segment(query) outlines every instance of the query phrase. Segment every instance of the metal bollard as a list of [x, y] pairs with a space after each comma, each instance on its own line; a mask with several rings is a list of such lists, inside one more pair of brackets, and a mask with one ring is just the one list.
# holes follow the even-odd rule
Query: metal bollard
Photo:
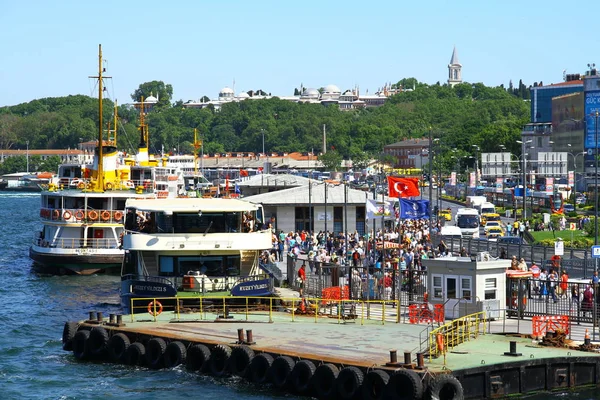
[[424, 354], [422, 353], [417, 353], [417, 368], [421, 368], [420, 369], [424, 368]]
[[102, 322], [103, 320], [103, 313], [101, 312], [97, 312], [97, 320], [98, 322]]
[[111, 324], [115, 324], [116, 318], [115, 314], [111, 313], [110, 315], [109, 313], [109, 323]]
[[253, 334], [251, 328], [250, 330], [246, 330], [246, 334], [247, 338], [246, 340], [246, 344], [250, 345], [256, 343], [253, 340]]
[[395, 350], [390, 350], [390, 363], [397, 363], [397, 351]]
[[88, 320], [91, 321], [95, 320], [96, 319], [94, 310], [89, 312], [89, 316]]
[[412, 356], [411, 357], [411, 352], [404, 352], [404, 364], [411, 364], [411, 360]]
[[117, 320], [117, 324], [119, 325], [122, 325], [123, 323], [122, 318], [122, 314], [121, 316], [120, 314], [116, 316]]
[[238, 343], [244, 343], [244, 332], [243, 328], [239, 328], [237, 331], [238, 335]]

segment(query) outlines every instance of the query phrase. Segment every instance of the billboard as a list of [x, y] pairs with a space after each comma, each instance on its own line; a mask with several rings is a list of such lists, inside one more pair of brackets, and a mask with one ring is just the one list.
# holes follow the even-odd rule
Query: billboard
[[497, 193], [502, 193], [503, 191], [503, 179], [502, 177], [498, 177], [496, 178], [495, 191]]
[[585, 135], [585, 149], [598, 147], [598, 143], [596, 143], [596, 123], [598, 118], [593, 115], [597, 112], [600, 112], [600, 76], [589, 76], [584, 79], [584, 94], [585, 98], [584, 109], [586, 126]]
[[556, 97], [552, 98], [552, 119], [553, 133], [566, 132], [581, 131], [583, 130], [584, 112], [584, 92], [579, 92]]
[[456, 186], [457, 174], [456, 172], [451, 172], [450, 179], [450, 185], [452, 186]]

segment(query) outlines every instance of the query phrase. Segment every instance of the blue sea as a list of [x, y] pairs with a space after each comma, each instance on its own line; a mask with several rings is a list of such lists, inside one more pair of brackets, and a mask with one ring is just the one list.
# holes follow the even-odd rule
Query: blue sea
[[[297, 399], [297, 397], [273, 393], [267, 389], [259, 389], [237, 378], [219, 380], [189, 372], [183, 368], [157, 371], [112, 364], [98, 364], [76, 361], [72, 354], [62, 350], [61, 336], [64, 322], [85, 319], [89, 311], [102, 311], [106, 317], [110, 313], [121, 313], [118, 295], [119, 277], [103, 275], [87, 276], [42, 276], [31, 271], [32, 262], [27, 255], [34, 231], [39, 229], [39, 194], [0, 194], [0, 317], [0, 399], [127, 399], [154, 400], [199, 398], [204, 399]], [[573, 393], [544, 395], [531, 397], [537, 399], [600, 399], [600, 390]]]

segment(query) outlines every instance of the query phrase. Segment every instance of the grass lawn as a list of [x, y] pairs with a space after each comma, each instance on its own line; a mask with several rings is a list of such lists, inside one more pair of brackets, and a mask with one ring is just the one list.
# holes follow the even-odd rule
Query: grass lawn
[[559, 237], [565, 240], [571, 240], [571, 236], [575, 239], [582, 237], [588, 237], [585, 231], [579, 230], [569, 231], [571, 230], [565, 230], [563, 231], [532, 231], [528, 232], [534, 237], [537, 243], [542, 240], [549, 239], [555, 239]]

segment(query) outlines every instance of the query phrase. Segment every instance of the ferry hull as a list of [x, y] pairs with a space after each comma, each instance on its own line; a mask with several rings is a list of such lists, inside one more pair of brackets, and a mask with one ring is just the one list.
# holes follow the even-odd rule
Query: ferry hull
[[34, 262], [33, 269], [39, 272], [61, 274], [68, 274], [89, 275], [101, 272], [111, 272], [118, 273], [120, 269], [123, 258], [123, 254], [100, 254], [96, 253], [92, 254], [56, 254], [36, 251], [32, 246], [29, 252], [30, 257]]

